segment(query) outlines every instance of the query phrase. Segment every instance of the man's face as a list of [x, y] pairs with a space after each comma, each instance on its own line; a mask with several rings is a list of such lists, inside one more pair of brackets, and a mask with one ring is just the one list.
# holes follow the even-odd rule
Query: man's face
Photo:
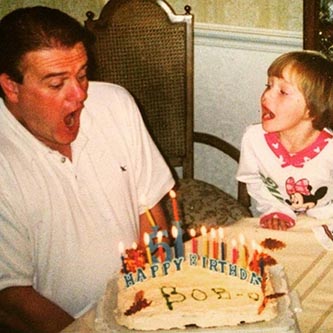
[[29, 52], [23, 57], [20, 68], [23, 74], [24, 79], [22, 84], [17, 84], [17, 99], [10, 110], [13, 114], [22, 124], [26, 128], [39, 140], [51, 148], [61, 152], [63, 147], [69, 146], [76, 138], [79, 130], [80, 122], [80, 116], [87, 94], [88, 82], [87, 75], [87, 55], [84, 47], [82, 43], [77, 43], [73, 48], [58, 48], [46, 49]]

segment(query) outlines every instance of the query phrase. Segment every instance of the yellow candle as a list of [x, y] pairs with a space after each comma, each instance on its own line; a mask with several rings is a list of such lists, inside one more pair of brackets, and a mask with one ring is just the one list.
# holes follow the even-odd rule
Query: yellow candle
[[209, 253], [209, 243], [207, 237], [207, 230], [205, 226], [202, 226], [200, 229], [202, 237], [202, 256], [208, 257]]
[[151, 214], [149, 209], [147, 208], [146, 207], [145, 213], [148, 219], [148, 220], [150, 223], [152, 227], [156, 225], [156, 224]]
[[144, 233], [144, 242], [146, 246], [146, 252], [147, 260], [149, 265], [152, 265], [152, 259], [150, 250], [149, 246], [150, 240], [149, 234], [148, 233]]

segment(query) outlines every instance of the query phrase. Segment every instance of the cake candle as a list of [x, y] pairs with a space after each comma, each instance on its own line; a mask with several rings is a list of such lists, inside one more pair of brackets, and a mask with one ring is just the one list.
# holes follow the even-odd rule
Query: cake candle
[[124, 274], [128, 273], [127, 271], [124, 255], [124, 246], [123, 242], [120, 242], [118, 246], [118, 247], [120, 254], [122, 264], [123, 272]]
[[191, 230], [190, 228], [190, 233], [192, 245], [192, 253], [197, 254], [198, 250], [198, 241], [196, 237], [196, 232], [194, 228], [192, 228]]
[[147, 261], [150, 266], [152, 265], [152, 258], [150, 249], [149, 245], [150, 241], [150, 237], [148, 233], [144, 233], [144, 242], [146, 246], [146, 253]]
[[182, 237], [181, 231], [179, 234], [178, 228], [176, 226], [172, 226], [171, 231], [172, 235], [175, 240], [174, 244], [175, 250], [175, 257], [177, 258], [184, 257], [184, 253]]
[[200, 229], [202, 237], [202, 256], [207, 257], [208, 257], [209, 253], [209, 242], [207, 238], [207, 230], [205, 226], [202, 226]]
[[212, 250], [213, 254], [213, 258], [215, 259], [218, 259], [218, 243], [216, 237], [216, 231], [213, 227], [210, 231], [210, 234], [212, 242], [213, 252]]
[[237, 264], [238, 256], [239, 254], [237, 248], [237, 241], [234, 239], [233, 238], [231, 242], [232, 246], [232, 262], [233, 264]]
[[172, 189], [169, 193], [170, 198], [171, 198], [173, 214], [174, 218], [174, 221], [179, 222], [180, 220], [178, 212], [178, 206], [176, 198], [176, 192], [173, 190]]
[[162, 242], [163, 235], [162, 231], [158, 231], [157, 234], [158, 249], [157, 247], [158, 255], [159, 259], [160, 257], [160, 261], [162, 264], [165, 260], [164, 250], [161, 244]]
[[250, 269], [258, 274], [259, 272], [259, 259], [258, 246], [254, 239], [253, 241], [252, 239], [252, 244], [253, 252], [252, 259], [250, 263], [251, 265]]
[[145, 210], [145, 213], [149, 222], [152, 227], [156, 226], [156, 224], [151, 214], [149, 209], [147, 207]]
[[240, 234], [239, 238], [240, 242], [239, 253], [239, 265], [243, 267], [244, 268], [246, 268], [248, 264], [248, 252], [247, 248], [245, 244], [245, 238], [243, 234]]
[[220, 244], [221, 254], [221, 260], [225, 260], [226, 257], [225, 252], [224, 234], [224, 231], [222, 227], [219, 227], [218, 232]]
[[140, 267], [139, 266], [139, 256], [137, 248], [138, 247], [136, 242], [134, 242], [132, 243], [133, 255], [136, 268]]

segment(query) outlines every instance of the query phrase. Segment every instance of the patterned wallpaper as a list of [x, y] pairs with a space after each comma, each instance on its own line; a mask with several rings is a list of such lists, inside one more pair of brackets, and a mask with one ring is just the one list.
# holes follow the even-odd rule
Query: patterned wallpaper
[[195, 22], [239, 26], [246, 27], [261, 28], [277, 30], [302, 31], [303, 17], [303, 0], [215, 0], [167, 0], [171, 6], [175, 9], [176, 13], [184, 13], [183, 7], [188, 4], [192, 7], [192, 11], [195, 15]]
[[[303, 0], [202, 0], [167, 0], [174, 9], [176, 13], [184, 13], [184, 5], [188, 4], [192, 7], [192, 11], [195, 15], [195, 22], [227, 25], [256, 28], [261, 28], [277, 30], [302, 31], [303, 17]], [[45, 5], [57, 8], [69, 13], [80, 21], [84, 21], [86, 11], [91, 10], [98, 16], [101, 9], [107, 0], [40, 0], [0, 0], [0, 17], [12, 10], [19, 7], [35, 5]]]

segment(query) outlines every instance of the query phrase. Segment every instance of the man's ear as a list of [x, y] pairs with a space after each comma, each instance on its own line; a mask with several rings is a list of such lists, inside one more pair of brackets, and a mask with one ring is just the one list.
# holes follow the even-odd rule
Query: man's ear
[[17, 83], [10, 78], [8, 74], [4, 73], [3, 73], [1, 74], [0, 75], [0, 85], [5, 94], [7, 99], [11, 102], [14, 103], [18, 101], [18, 83]]

